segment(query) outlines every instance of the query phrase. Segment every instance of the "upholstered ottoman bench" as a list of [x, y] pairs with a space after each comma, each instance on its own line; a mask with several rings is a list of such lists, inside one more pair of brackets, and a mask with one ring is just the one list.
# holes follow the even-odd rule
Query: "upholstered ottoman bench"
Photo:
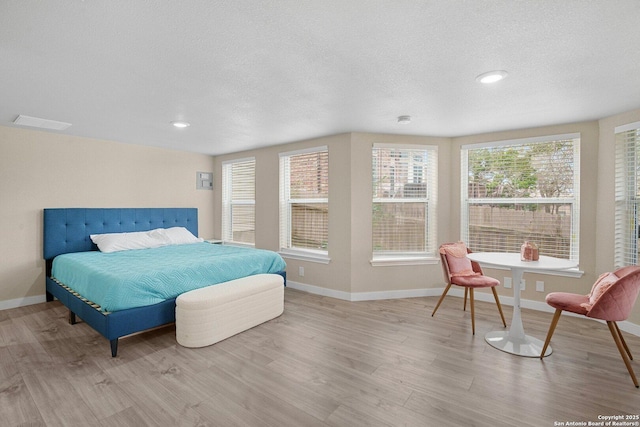
[[275, 274], [258, 274], [186, 292], [178, 296], [176, 300], [176, 339], [179, 344], [186, 347], [202, 347], [210, 345], [265, 322], [281, 315], [284, 309], [284, 280], [282, 276]]

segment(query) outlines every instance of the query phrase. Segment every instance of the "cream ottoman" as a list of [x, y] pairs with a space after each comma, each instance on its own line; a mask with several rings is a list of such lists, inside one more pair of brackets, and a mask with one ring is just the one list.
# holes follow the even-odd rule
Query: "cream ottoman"
[[186, 292], [178, 296], [176, 300], [176, 339], [179, 344], [186, 347], [202, 347], [210, 345], [272, 319], [282, 314], [284, 309], [284, 278], [277, 274], [258, 274]]

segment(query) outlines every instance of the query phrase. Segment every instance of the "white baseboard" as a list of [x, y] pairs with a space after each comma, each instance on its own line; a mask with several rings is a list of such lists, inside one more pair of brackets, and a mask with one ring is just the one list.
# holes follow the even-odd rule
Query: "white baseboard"
[[45, 295], [39, 295], [35, 296], [19, 298], [11, 300], [0, 301], [0, 310], [4, 310], [26, 306], [41, 303], [46, 301]]
[[286, 286], [294, 289], [299, 290], [317, 295], [326, 296], [338, 299], [344, 300], [351, 301], [351, 294], [347, 292], [334, 290], [317, 286], [296, 282], [287, 279]]
[[[432, 296], [440, 296], [445, 288], [430, 288], [406, 290], [350, 293], [350, 292], [339, 291], [317, 286], [287, 280], [287, 286], [291, 288], [318, 295], [349, 301], [365, 301], [389, 299], [395, 299]], [[39, 303], [46, 302], [45, 294], [36, 296], [26, 297], [10, 300], [0, 301], [0, 310], [10, 309]], [[555, 310], [544, 302], [524, 299], [521, 299], [521, 307], [534, 310], [553, 313]], [[640, 337], [640, 325], [627, 321], [617, 322], [621, 330]], [[494, 302], [493, 295], [483, 292], [479, 292], [474, 294], [476, 300], [487, 302]], [[449, 291], [448, 295], [462, 298], [464, 294], [462, 289], [453, 288]], [[501, 303], [505, 305], [513, 306], [514, 298], [507, 296], [500, 296]], [[571, 313], [565, 312], [566, 315], [571, 315], [582, 317]]]
[[428, 288], [422, 289], [390, 291], [366, 292], [350, 293], [302, 283], [292, 281], [287, 278], [287, 286], [299, 290], [318, 295], [325, 296], [348, 301], [364, 301], [390, 299], [395, 299], [430, 296], [440, 296], [444, 288], [436, 289], [430, 289]]
[[[348, 301], [364, 301], [388, 299], [395, 299], [430, 296], [440, 296], [445, 288], [430, 288], [406, 290], [352, 293], [334, 290], [287, 280], [287, 286], [298, 290]], [[520, 307], [545, 312], [552, 313], [556, 310], [544, 302], [524, 299], [520, 300]], [[640, 337], [640, 326], [628, 321], [618, 322], [619, 328], [623, 331]], [[476, 292], [474, 296], [476, 300], [486, 302], [495, 302], [492, 293]], [[460, 288], [452, 288], [447, 295], [463, 298], [465, 292]], [[500, 302], [504, 305], [513, 306], [515, 298], [507, 296], [500, 296]], [[579, 317], [585, 317], [564, 311], [563, 315], [569, 315]], [[602, 322], [596, 319], [589, 319], [592, 320]]]

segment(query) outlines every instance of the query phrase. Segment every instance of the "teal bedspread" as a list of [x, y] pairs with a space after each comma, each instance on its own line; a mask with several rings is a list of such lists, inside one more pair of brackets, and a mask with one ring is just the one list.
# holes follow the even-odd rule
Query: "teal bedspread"
[[167, 246], [150, 249], [130, 250], [111, 253], [103, 253], [98, 251], [70, 253], [57, 256], [53, 261], [52, 277], [89, 300], [101, 306], [102, 311], [110, 312], [155, 304], [176, 297], [183, 292], [259, 273], [275, 273], [285, 270], [286, 265], [283, 259], [275, 252], [264, 250], [214, 244], [204, 242], [192, 244]]

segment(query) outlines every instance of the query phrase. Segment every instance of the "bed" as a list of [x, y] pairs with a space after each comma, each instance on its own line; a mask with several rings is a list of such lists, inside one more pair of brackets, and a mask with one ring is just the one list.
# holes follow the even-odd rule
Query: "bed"
[[[142, 299], [137, 302], [135, 296], [125, 298], [127, 304], [115, 303], [110, 310], [106, 308], [52, 275], [54, 268], [54, 260], [59, 257], [56, 263], [61, 266], [63, 259], [74, 257], [87, 257], [91, 262], [101, 255], [90, 236], [96, 234], [142, 232], [158, 229], [169, 229], [175, 227], [185, 227], [193, 236], [198, 236], [197, 208], [64, 208], [60, 209], [44, 209], [43, 248], [43, 255], [46, 262], [46, 297], [48, 302], [56, 298], [69, 309], [69, 322], [75, 325], [77, 316], [110, 341], [112, 357], [117, 355], [119, 337], [175, 322], [175, 300], [178, 295], [170, 295], [164, 299], [154, 296], [155, 300]], [[248, 264], [247, 273], [234, 273], [235, 277], [222, 275], [219, 279], [201, 286], [207, 286], [233, 279], [240, 274], [249, 275], [263, 273], [279, 273], [286, 279], [283, 263], [275, 262], [266, 267], [247, 258], [245, 262], [239, 262], [237, 257], [233, 259], [234, 264]], [[192, 250], [215, 251], [216, 263], [222, 262], [224, 251], [235, 253], [234, 257], [239, 256], [236, 249], [228, 248], [210, 243], [198, 243], [193, 245], [182, 245]], [[116, 254], [121, 261], [123, 254], [130, 253], [138, 255], [156, 250], [148, 249], [138, 251], [126, 251]], [[240, 252], [248, 252], [250, 256], [262, 251], [243, 248]], [[171, 258], [176, 256], [173, 251], [178, 249], [171, 247], [166, 249], [157, 249], [169, 251]], [[227, 268], [221, 264], [217, 269], [224, 272]], [[190, 253], [186, 257], [190, 259], [195, 256]], [[269, 268], [279, 271], [261, 271]], [[144, 276], [140, 281], [144, 282], [148, 279]]]

